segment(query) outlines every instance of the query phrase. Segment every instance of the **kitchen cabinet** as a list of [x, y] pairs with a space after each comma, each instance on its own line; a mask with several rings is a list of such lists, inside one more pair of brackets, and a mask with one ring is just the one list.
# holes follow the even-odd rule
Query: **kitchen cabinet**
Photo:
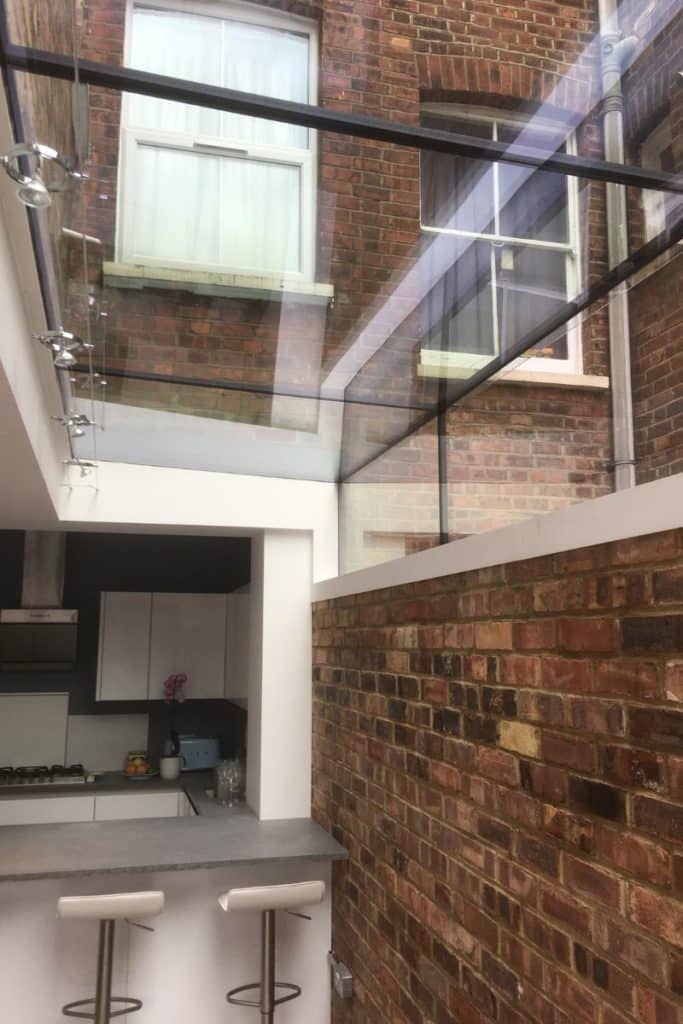
[[181, 798], [187, 799], [182, 791], [168, 792], [136, 793], [114, 793], [98, 795], [95, 799], [95, 811], [94, 816], [96, 821], [107, 821], [133, 819], [174, 817], [183, 816], [183, 804]]
[[163, 682], [172, 673], [185, 673], [188, 679], [185, 691], [187, 699], [208, 698], [223, 698], [224, 692], [226, 645], [226, 595], [214, 594], [169, 594], [153, 593], [152, 598], [152, 614], [149, 667], [149, 699], [161, 699]]
[[227, 595], [227, 637], [225, 659], [225, 697], [229, 699], [246, 699], [248, 695], [249, 635], [250, 627], [250, 595], [246, 592]]
[[97, 695], [99, 701], [146, 700], [148, 692], [152, 597], [151, 593], [103, 592], [101, 595]]
[[95, 797], [91, 795], [55, 796], [9, 799], [0, 800], [0, 825], [27, 825], [93, 821]]
[[[184, 673], [189, 677], [185, 692], [188, 699], [234, 698], [247, 696], [248, 618], [249, 595], [104, 592], [101, 597], [97, 700], [161, 700], [164, 680], [171, 674]], [[232, 664], [233, 643], [237, 660]]]

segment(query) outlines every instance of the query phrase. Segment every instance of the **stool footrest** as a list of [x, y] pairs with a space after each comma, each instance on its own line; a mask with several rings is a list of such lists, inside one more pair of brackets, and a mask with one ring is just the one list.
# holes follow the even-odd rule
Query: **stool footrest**
[[[90, 1006], [95, 1007], [95, 998], [90, 998], [69, 1003], [62, 1007], [62, 1013], [66, 1016], [91, 1020], [95, 1020], [95, 1012], [86, 1011], [79, 1008]], [[125, 1004], [119, 1009], [110, 1009], [108, 1017], [113, 1018], [137, 1011], [142, 1008], [142, 1001], [134, 998], [115, 997], [111, 997], [110, 1004]]]
[[[235, 988], [229, 991], [226, 996], [226, 1000], [230, 1003], [236, 1005], [241, 1005], [260, 1008], [261, 1004], [261, 999], [256, 1000], [236, 998], [239, 993], [254, 990], [260, 991], [261, 987], [259, 983], [252, 983]], [[276, 1006], [296, 998], [301, 995], [301, 987], [294, 984], [288, 983], [275, 982], [275, 988], [288, 990], [289, 994], [282, 996], [274, 1001], [273, 1005]]]

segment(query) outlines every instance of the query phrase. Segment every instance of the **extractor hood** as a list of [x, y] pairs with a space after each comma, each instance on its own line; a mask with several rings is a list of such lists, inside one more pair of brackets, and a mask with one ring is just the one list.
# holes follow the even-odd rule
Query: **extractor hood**
[[75, 664], [76, 654], [78, 611], [73, 609], [63, 609], [62, 604], [66, 535], [61, 533], [27, 531], [25, 535], [21, 607], [0, 610], [0, 671], [56, 670], [72, 668]]

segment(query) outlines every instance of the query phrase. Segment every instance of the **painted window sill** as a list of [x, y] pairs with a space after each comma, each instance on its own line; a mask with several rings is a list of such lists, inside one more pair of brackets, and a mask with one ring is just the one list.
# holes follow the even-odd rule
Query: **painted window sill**
[[190, 292], [195, 294], [215, 297], [244, 298], [274, 302], [293, 301], [316, 305], [326, 305], [334, 300], [334, 288], [331, 284], [286, 280], [279, 276], [243, 274], [226, 274], [209, 271], [188, 270], [139, 264], [104, 262], [103, 267], [103, 284], [107, 287], [136, 290], [151, 288]]
[[[518, 369], [505, 368], [490, 377], [492, 382], [497, 382], [569, 387], [597, 390], [609, 389], [610, 384], [609, 376], [591, 375], [564, 370], [545, 370], [539, 366], [525, 367], [523, 361]], [[419, 377], [442, 379], [466, 380], [485, 366], [487, 362], [487, 356], [466, 356], [460, 359], [450, 354], [433, 353], [423, 349], [417, 371]]]

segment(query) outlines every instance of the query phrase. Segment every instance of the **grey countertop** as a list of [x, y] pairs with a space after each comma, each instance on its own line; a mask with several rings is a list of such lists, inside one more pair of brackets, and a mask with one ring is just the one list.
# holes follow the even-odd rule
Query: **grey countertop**
[[233, 807], [222, 807], [205, 794], [205, 790], [210, 783], [210, 774], [193, 772], [172, 783], [157, 779], [132, 782], [114, 774], [99, 777], [93, 785], [50, 787], [49, 792], [44, 790], [2, 791], [0, 799], [124, 792], [185, 791], [198, 811], [197, 816], [39, 825], [0, 826], [0, 881], [30, 880], [135, 871], [182, 870], [299, 860], [345, 859], [347, 851], [311, 819], [288, 819], [261, 822], [244, 804]]

